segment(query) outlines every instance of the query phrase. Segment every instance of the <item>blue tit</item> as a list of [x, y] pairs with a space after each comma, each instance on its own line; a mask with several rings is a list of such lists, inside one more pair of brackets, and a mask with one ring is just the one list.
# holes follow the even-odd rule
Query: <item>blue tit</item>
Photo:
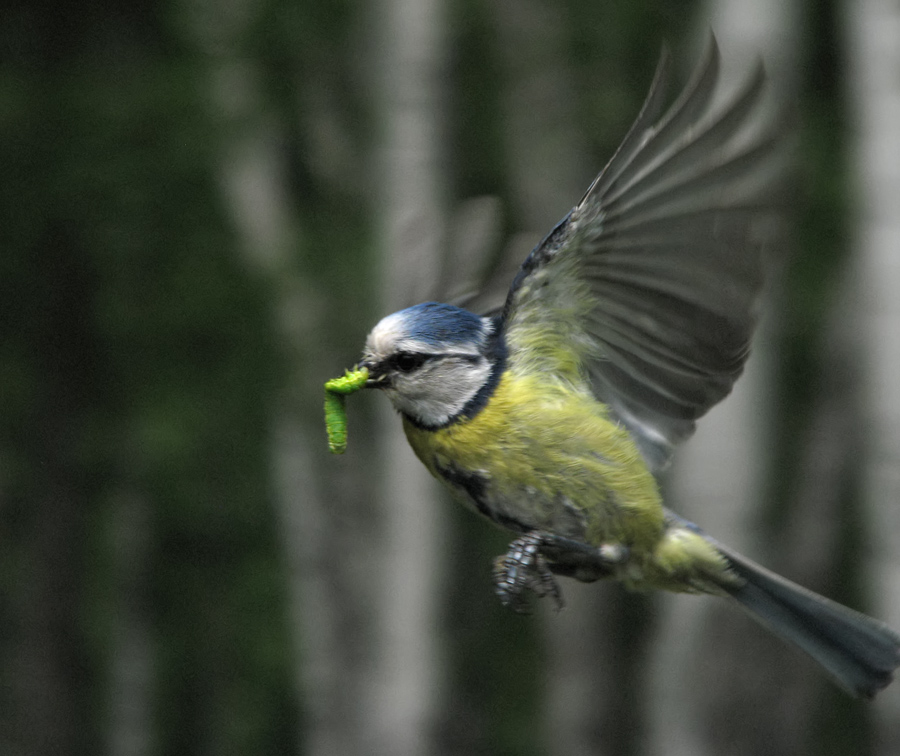
[[516, 535], [508, 553], [495, 562], [495, 587], [503, 602], [520, 609], [529, 593], [559, 597], [556, 574], [588, 581], [609, 576], [634, 589], [656, 589], [730, 597], [778, 635], [803, 649], [851, 694], [870, 697], [887, 685], [900, 661], [900, 636], [883, 624], [789, 582], [733, 552], [664, 507], [654, 474], [667, 463], [675, 445], [693, 432], [695, 421], [730, 392], [747, 359], [764, 273], [765, 246], [782, 169], [780, 129], [761, 126], [765, 77], [761, 68], [725, 106], [715, 107], [720, 55], [713, 40], [685, 90], [666, 111], [663, 107], [667, 62], [665, 54], [645, 104], [621, 146], [578, 203], [527, 257], [514, 279], [501, 311], [482, 316], [448, 304], [426, 302], [387, 316], [368, 334], [362, 366], [370, 371], [366, 386], [383, 391], [400, 414], [409, 443], [426, 468], [467, 506]]

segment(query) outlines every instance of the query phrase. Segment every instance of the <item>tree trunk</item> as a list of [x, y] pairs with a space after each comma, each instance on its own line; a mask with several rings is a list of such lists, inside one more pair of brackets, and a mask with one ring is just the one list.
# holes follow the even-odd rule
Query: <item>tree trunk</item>
[[[858, 272], [858, 338], [864, 350], [863, 367], [865, 371], [863, 409], [866, 444], [863, 474], [863, 494], [868, 522], [866, 570], [872, 581], [872, 611], [895, 628], [900, 628], [900, 507], [900, 390], [897, 385], [900, 368], [900, 168], [900, 5], [889, 0], [857, 0], [844, 4], [850, 69], [848, 78], [855, 125], [853, 166], [856, 200], [855, 258]], [[887, 755], [900, 750], [900, 686], [896, 683], [880, 695], [877, 705], [876, 753]]]
[[114, 499], [115, 511], [112, 531], [114, 571], [117, 577], [114, 597], [115, 607], [109, 681], [107, 752], [110, 756], [143, 756], [156, 752], [156, 732], [154, 717], [156, 659], [148, 603], [149, 587], [151, 523], [150, 507], [146, 498], [133, 491], [122, 491]]
[[[378, 549], [380, 562], [374, 664], [368, 708], [371, 753], [398, 756], [426, 756], [432, 752], [442, 680], [438, 614], [440, 608], [445, 520], [434, 484], [407, 444], [397, 416], [379, 396], [380, 421], [379, 442], [371, 446], [382, 451], [383, 471], [376, 490], [383, 519]], [[425, 299], [438, 277], [445, 239], [447, 178], [441, 131], [442, 111], [445, 101], [445, 9], [441, 0], [383, 0], [377, 6], [376, 69], [379, 75], [376, 106], [381, 130], [376, 184], [381, 225], [379, 244], [383, 257], [380, 303], [384, 314]]]
[[[298, 750], [313, 756], [351, 756], [370, 752], [359, 712], [370, 647], [368, 633], [371, 557], [366, 548], [367, 534], [360, 534], [359, 476], [352, 473], [334, 481], [328, 472], [337, 469], [327, 461], [319, 402], [314, 410], [305, 405], [305, 397], [320, 396], [323, 372], [309, 367], [330, 365], [325, 342], [329, 333], [325, 299], [307, 282], [296, 264], [301, 240], [285, 169], [286, 160], [281, 147], [285, 127], [264, 105], [260, 66], [235, 54], [223, 55], [219, 47], [219, 57], [211, 59], [210, 77], [221, 121], [229, 128], [219, 167], [223, 192], [240, 235], [249, 269], [268, 277], [273, 289], [273, 323], [286, 363], [286, 382], [273, 409], [270, 456], [272, 465], [273, 489], [287, 576], [289, 618], [294, 646], [294, 678], [303, 713]], [[340, 462], [353, 471], [352, 449]]]

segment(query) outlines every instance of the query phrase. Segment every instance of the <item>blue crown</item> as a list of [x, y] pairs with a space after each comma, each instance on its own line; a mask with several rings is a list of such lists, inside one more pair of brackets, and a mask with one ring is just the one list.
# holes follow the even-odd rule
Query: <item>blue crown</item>
[[480, 317], [466, 310], [451, 305], [434, 302], [427, 302], [404, 309], [398, 313], [402, 318], [409, 337], [433, 346], [469, 343], [478, 343], [484, 339], [484, 324]]

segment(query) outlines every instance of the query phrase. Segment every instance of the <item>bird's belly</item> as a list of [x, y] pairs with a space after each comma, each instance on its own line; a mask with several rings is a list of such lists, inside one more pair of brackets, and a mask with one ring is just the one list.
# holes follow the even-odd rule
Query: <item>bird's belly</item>
[[455, 497], [469, 507], [502, 527], [515, 532], [524, 532], [540, 530], [554, 533], [582, 541], [587, 538], [588, 520], [584, 510], [580, 508], [563, 492], [522, 482], [519, 476], [510, 477], [504, 472], [492, 472], [489, 465], [478, 466], [473, 469], [464, 469], [450, 459], [441, 455], [429, 466], [435, 476], [451, 490]]
[[664, 530], [664, 517], [657, 486], [626, 431], [606, 419], [596, 402], [546, 403], [531, 401], [526, 412], [502, 412], [488, 408], [474, 418], [435, 431], [423, 430], [406, 421], [404, 425], [411, 446], [432, 474], [448, 486], [460, 500], [501, 526], [517, 532], [542, 530], [589, 543], [624, 543], [636, 548], [652, 548]]

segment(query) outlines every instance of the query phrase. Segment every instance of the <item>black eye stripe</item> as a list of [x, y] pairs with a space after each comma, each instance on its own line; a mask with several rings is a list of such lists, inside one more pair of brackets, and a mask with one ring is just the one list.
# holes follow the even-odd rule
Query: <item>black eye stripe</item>
[[408, 373], [420, 368], [426, 361], [433, 358], [433, 355], [410, 352], [401, 352], [392, 356], [389, 360], [390, 367], [401, 372]]
[[414, 352], [400, 352], [393, 355], [386, 360], [387, 368], [404, 373], [411, 373], [423, 366], [426, 362], [444, 359], [453, 358], [473, 364], [479, 363], [482, 358], [478, 355], [462, 354], [437, 354]]

